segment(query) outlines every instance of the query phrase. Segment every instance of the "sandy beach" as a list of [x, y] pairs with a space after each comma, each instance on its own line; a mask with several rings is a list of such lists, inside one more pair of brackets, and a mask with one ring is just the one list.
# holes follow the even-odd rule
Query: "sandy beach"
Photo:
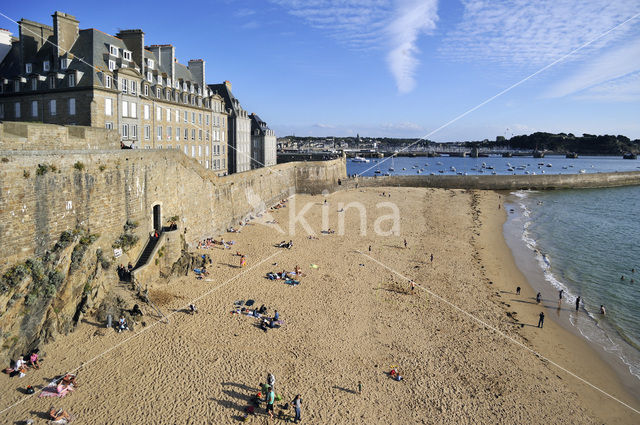
[[[76, 417], [75, 423], [98, 424], [235, 424], [269, 372], [276, 376], [276, 393], [283, 396], [282, 404], [302, 394], [302, 423], [323, 424], [438, 424], [442, 423], [629, 424], [640, 423], [640, 402], [625, 391], [614, 372], [583, 340], [564, 329], [548, 313], [543, 329], [536, 328], [541, 307], [516, 264], [501, 232], [505, 217], [501, 195], [495, 192], [406, 188], [368, 188], [342, 191], [326, 196], [295, 195], [285, 207], [256, 219], [239, 233], [221, 235], [236, 242], [231, 249], [201, 249], [213, 259], [208, 279], [197, 280], [193, 274], [150, 283], [150, 295], [169, 318], [164, 324], [149, 310], [133, 331], [117, 333], [88, 318], [74, 332], [40, 348], [47, 355], [41, 368], [17, 379], [0, 374], [0, 410], [7, 424], [32, 419], [42, 424], [49, 406], [63, 407]], [[39, 389], [57, 375], [79, 368], [79, 387], [64, 399], [26, 396], [19, 390], [30, 384]], [[284, 326], [263, 332], [252, 317], [231, 314], [235, 301], [250, 299], [280, 313]], [[266, 272], [292, 271], [297, 264], [305, 274], [297, 287], [265, 278]], [[380, 236], [374, 229], [389, 231], [391, 207], [382, 203], [397, 205], [400, 220], [398, 235]], [[356, 208], [337, 211], [348, 202], [359, 202], [368, 216], [363, 224]], [[290, 236], [291, 209], [298, 213], [311, 203], [303, 216]], [[262, 407], [248, 423], [270, 423]], [[397, 366], [404, 380], [397, 382], [387, 375], [392, 366]], [[275, 248], [274, 243], [293, 239], [293, 249]], [[193, 301], [199, 314], [189, 315], [182, 310]], [[242, 269], [236, 251], [247, 256], [247, 265]], [[413, 279], [417, 285], [413, 294], [407, 279]], [[320, 233], [328, 227], [336, 230], [335, 234]], [[515, 296], [515, 286], [522, 286], [522, 294]], [[309, 239], [307, 230], [314, 231], [317, 239]]]

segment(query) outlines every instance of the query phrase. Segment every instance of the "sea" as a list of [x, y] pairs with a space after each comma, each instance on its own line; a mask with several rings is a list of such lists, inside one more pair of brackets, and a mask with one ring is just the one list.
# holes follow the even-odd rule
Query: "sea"
[[[626, 385], [638, 393], [640, 388], [640, 218], [640, 185], [614, 188], [541, 191], [518, 191], [507, 195], [505, 205], [509, 215], [504, 227], [505, 239], [513, 252], [516, 263], [536, 291], [542, 291], [544, 305], [557, 305], [559, 289], [564, 291], [561, 309], [557, 311], [559, 321], [591, 343], [621, 376]], [[562, 156], [547, 156], [543, 158], [521, 157], [504, 158], [500, 157], [476, 158], [442, 157], [435, 158], [413, 157], [400, 157], [392, 159], [395, 172], [388, 172], [391, 160], [365, 163], [358, 163], [348, 160], [347, 173], [367, 176], [383, 174], [477, 174], [567, 174], [630, 171], [640, 171], [640, 160], [625, 160], [620, 157], [584, 157], [569, 159]], [[575, 311], [575, 300], [579, 295], [582, 301], [579, 310]], [[605, 307], [606, 315], [600, 313], [600, 305]]]

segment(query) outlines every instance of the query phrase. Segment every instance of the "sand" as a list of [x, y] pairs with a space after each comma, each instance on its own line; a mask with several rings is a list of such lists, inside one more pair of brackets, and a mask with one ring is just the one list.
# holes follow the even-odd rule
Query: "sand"
[[[344, 216], [345, 234], [323, 235], [323, 196], [294, 196], [287, 207], [253, 221], [238, 234], [224, 234], [225, 240], [236, 240], [233, 250], [202, 250], [213, 257], [208, 280], [196, 280], [193, 275], [153, 282], [151, 294], [169, 319], [168, 325], [149, 314], [144, 319], [148, 326], [118, 334], [87, 318], [74, 332], [41, 348], [48, 354], [42, 368], [21, 379], [0, 375], [0, 409], [7, 423], [32, 418], [44, 424], [43, 414], [52, 403], [76, 415], [78, 423], [221, 424], [236, 423], [268, 371], [276, 376], [276, 392], [290, 402], [297, 393], [302, 394], [302, 422], [315, 424], [564, 423], [639, 423], [640, 415], [531, 352], [535, 351], [639, 410], [640, 403], [624, 391], [611, 369], [581, 340], [547, 318], [543, 330], [535, 326], [541, 307], [528, 302], [534, 294], [517, 268], [501, 234], [505, 216], [498, 193], [405, 188], [346, 190], [327, 196], [326, 227], [340, 230], [339, 217]], [[79, 374], [80, 388], [63, 399], [45, 399], [26, 396], [17, 390], [27, 385], [42, 386], [54, 376], [84, 364]], [[264, 333], [250, 317], [229, 314], [235, 301], [251, 299], [279, 311], [285, 326]], [[376, 221], [393, 211], [381, 202], [391, 202], [399, 208], [399, 235], [382, 236], [375, 233]], [[293, 270], [296, 264], [306, 273], [297, 287], [263, 278], [267, 271]], [[308, 202], [313, 204], [303, 217], [319, 239], [309, 239], [299, 219], [293, 236], [288, 235], [291, 208], [299, 212]], [[355, 207], [339, 214], [340, 203], [360, 202], [368, 216], [363, 230]], [[405, 380], [396, 383], [387, 374], [391, 366], [398, 366]], [[272, 244], [292, 238], [294, 246], [291, 250], [275, 248]], [[200, 312], [191, 316], [182, 311], [193, 299]], [[249, 418], [252, 423], [270, 423], [259, 408], [257, 417]], [[236, 250], [247, 256], [248, 265], [240, 269]], [[274, 217], [285, 233], [263, 222]], [[407, 278], [414, 279], [418, 287], [411, 293]], [[518, 299], [512, 292], [519, 284], [524, 290]], [[459, 311], [452, 304], [483, 321], [485, 325]], [[387, 231], [391, 219], [378, 224]], [[516, 312], [517, 324], [505, 313]], [[357, 381], [362, 381], [362, 394], [357, 393]], [[385, 190], [392, 198], [379, 196]]]

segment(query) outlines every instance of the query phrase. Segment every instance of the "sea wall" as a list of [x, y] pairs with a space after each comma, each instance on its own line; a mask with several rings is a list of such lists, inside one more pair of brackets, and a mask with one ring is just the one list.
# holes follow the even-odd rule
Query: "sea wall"
[[349, 187], [357, 182], [359, 186], [383, 187], [388, 186], [419, 187], [471, 189], [486, 190], [543, 190], [610, 187], [634, 185], [640, 185], [640, 171], [633, 172], [597, 173], [584, 174], [540, 175], [503, 175], [457, 176], [423, 175], [401, 176], [363, 177], [352, 179], [348, 182]]
[[[103, 235], [111, 235], [111, 240], [123, 233], [123, 227], [127, 221], [137, 223], [134, 233], [144, 242], [154, 227], [154, 206], [158, 209], [160, 223], [166, 226], [168, 217], [177, 216], [186, 242], [193, 243], [202, 238], [214, 235], [251, 213], [260, 211], [280, 199], [296, 192], [314, 194], [337, 189], [337, 180], [346, 178], [346, 167], [344, 159], [322, 162], [288, 163], [223, 177], [219, 177], [177, 150], [70, 150], [62, 152], [43, 151], [21, 152], [0, 151], [0, 265], [0, 272], [7, 266], [35, 255], [42, 255], [50, 249], [63, 231], [81, 228]], [[143, 244], [138, 244], [128, 258], [135, 258]]]
[[120, 137], [117, 131], [101, 128], [82, 126], [66, 126], [28, 122], [17, 122], [5, 121], [0, 124], [0, 151], [50, 150], [99, 149], [120, 149]]

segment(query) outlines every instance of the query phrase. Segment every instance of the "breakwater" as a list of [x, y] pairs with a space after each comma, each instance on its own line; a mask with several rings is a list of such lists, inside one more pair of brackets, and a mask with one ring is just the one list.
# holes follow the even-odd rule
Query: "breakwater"
[[359, 186], [374, 187], [399, 186], [406, 187], [423, 187], [457, 189], [497, 190], [543, 190], [610, 187], [640, 185], [640, 170], [631, 172], [596, 173], [588, 174], [508, 175], [450, 176], [430, 175], [400, 176], [360, 177], [349, 180], [349, 187], [357, 182]]

